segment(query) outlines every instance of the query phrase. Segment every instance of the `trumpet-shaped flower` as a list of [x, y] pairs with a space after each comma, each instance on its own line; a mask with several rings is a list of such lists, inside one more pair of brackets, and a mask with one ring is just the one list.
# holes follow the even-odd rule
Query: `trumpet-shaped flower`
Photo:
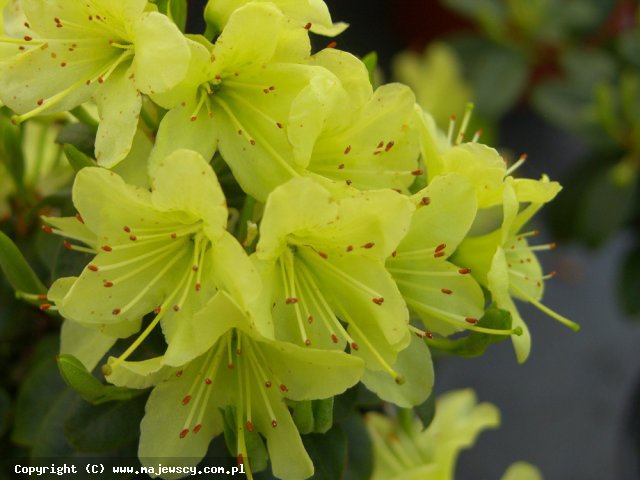
[[328, 8], [323, 0], [209, 0], [205, 9], [205, 18], [207, 22], [214, 30], [219, 32], [223, 30], [233, 12], [244, 5], [252, 1], [260, 1], [272, 3], [278, 6], [286, 17], [292, 18], [296, 27], [305, 29], [321, 35], [334, 36], [343, 32], [349, 25], [342, 23], [333, 23]]
[[[248, 478], [252, 478], [248, 455], [248, 438], [259, 433], [265, 438], [274, 475], [284, 479], [302, 479], [313, 475], [313, 465], [303, 445], [284, 399], [299, 401], [326, 398], [339, 394], [358, 381], [363, 371], [362, 361], [340, 352], [331, 352], [305, 348], [259, 336], [248, 318], [226, 294], [222, 294], [222, 305], [212, 306], [215, 299], [196, 314], [195, 321], [215, 325], [211, 332], [213, 343], [212, 348], [180, 368], [165, 367], [163, 380], [157, 383], [146, 404], [146, 414], [141, 424], [139, 455], [142, 464], [184, 465], [190, 462], [196, 465], [205, 454], [211, 439], [223, 432], [223, 424], [219, 409], [232, 407], [238, 462], [244, 462]], [[134, 380], [135, 374], [125, 378], [109, 378], [117, 384], [137, 387], [142, 382]]]
[[527, 239], [538, 232], [521, 232], [523, 227], [544, 204], [552, 200], [562, 187], [556, 182], [551, 182], [544, 176], [540, 181], [528, 180], [515, 181], [511, 176], [505, 179], [503, 193], [503, 220], [500, 228], [485, 235], [466, 238], [459, 246], [453, 260], [456, 264], [470, 267], [472, 274], [481, 284], [489, 289], [498, 307], [510, 311], [514, 325], [522, 330], [522, 335], [512, 337], [518, 361], [524, 362], [529, 355], [531, 343], [530, 334], [513, 301], [512, 297], [532, 304], [559, 321], [575, 330], [579, 328], [576, 324], [549, 309], [540, 303], [544, 287], [544, 280], [553, 275], [544, 275], [534, 252], [554, 248], [555, 244], [530, 246]]
[[[334, 49], [325, 49], [309, 59], [313, 65], [321, 66], [334, 73], [349, 94], [345, 100], [340, 102], [323, 124], [319, 122], [318, 129], [297, 130], [289, 134], [296, 147], [296, 153], [302, 158], [310, 158], [306, 169], [311, 173], [349, 184], [361, 190], [383, 188], [392, 188], [406, 192], [417, 176], [423, 174], [418, 168], [419, 146], [414, 114], [415, 96], [409, 88], [400, 84], [384, 85], [373, 92], [365, 66], [360, 60], [353, 56]], [[291, 115], [301, 115], [294, 110]]]
[[[297, 164], [293, 146], [289, 139], [295, 131], [311, 129], [315, 131], [317, 125], [338, 100], [334, 90], [342, 92], [342, 99], [347, 96], [336, 77], [325, 68], [301, 63], [309, 55], [308, 37], [301, 47], [291, 50], [289, 32], [285, 17], [272, 3], [252, 2], [234, 11], [215, 45], [191, 41], [192, 60], [186, 81], [169, 93], [151, 97], [157, 102], [171, 110], [161, 122], [152, 162], [180, 146], [197, 150], [207, 159], [218, 149], [243, 189], [250, 195], [262, 200], [278, 185], [298, 176], [305, 163]], [[292, 110], [301, 113], [295, 119], [290, 118]]]
[[407, 430], [378, 413], [369, 413], [366, 418], [369, 430], [374, 446], [374, 467], [373, 480], [453, 480], [456, 460], [461, 450], [472, 446], [480, 432], [488, 428], [496, 428], [500, 422], [500, 414], [496, 407], [488, 403], [478, 404], [474, 392], [470, 390], [459, 390], [442, 395], [437, 400], [435, 417], [427, 429], [423, 430], [422, 424], [417, 418]]
[[110, 2], [105, 0], [74, 2], [34, 0], [21, 0], [20, 5], [26, 19], [25, 26], [29, 32], [21, 37], [5, 36], [0, 39], [1, 45], [12, 45], [15, 49], [14, 56], [4, 59], [0, 84], [0, 100], [19, 114], [15, 120], [21, 121], [43, 112], [58, 112], [71, 109], [93, 98], [97, 103], [101, 120], [96, 139], [96, 157], [100, 165], [112, 166], [124, 158], [129, 150], [136, 130], [141, 104], [141, 93], [150, 94], [165, 91], [177, 84], [186, 75], [190, 54], [187, 43], [178, 29], [167, 17], [157, 12], [147, 11], [147, 1]]
[[[431, 336], [431, 331], [446, 336], [462, 330], [471, 330], [497, 334], [514, 333], [487, 329], [476, 325], [484, 310], [484, 295], [477, 281], [469, 274], [472, 270], [454, 265], [448, 259], [464, 239], [476, 215], [476, 197], [473, 186], [466, 178], [454, 173], [437, 177], [425, 188], [412, 197], [417, 207], [408, 233], [387, 260], [386, 265], [409, 307], [420, 316], [427, 330], [426, 335]], [[417, 335], [424, 334], [416, 330]]]
[[78, 278], [60, 280], [53, 286], [60, 289], [56, 303], [61, 314], [86, 326], [121, 328], [125, 330], [119, 336], [127, 336], [139, 328], [141, 317], [154, 311], [155, 317], [149, 326], [117, 363], [124, 361], [156, 325], [160, 323], [169, 347], [164, 360], [172, 365], [182, 364], [211, 347], [208, 325], [195, 322], [192, 315], [220, 289], [230, 292], [244, 308], [260, 283], [248, 258], [236, 240], [226, 231], [227, 215], [225, 199], [211, 167], [195, 152], [183, 150], [174, 153], [159, 164], [152, 179], [152, 191], [128, 185], [115, 173], [99, 168], [85, 168], [78, 173], [73, 189], [73, 201], [79, 212], [77, 218], [45, 219], [52, 227], [46, 229], [89, 245], [84, 247], [65, 242], [68, 248], [96, 254]]
[[[413, 209], [409, 199], [390, 190], [349, 193], [345, 197], [331, 192], [309, 178], [291, 180], [272, 192], [266, 205], [255, 256], [263, 274], [264, 284], [271, 286], [271, 291], [265, 290], [264, 303], [272, 306], [276, 338], [318, 348], [343, 350], [347, 344], [352, 354], [362, 357], [366, 363], [365, 384], [383, 398], [403, 404], [416, 403], [430, 392], [432, 378], [428, 378], [431, 367], [428, 351], [421, 341], [409, 348], [408, 311], [393, 280], [384, 267], [384, 262], [407, 231]], [[409, 379], [406, 370], [417, 371], [402, 358], [404, 352], [416, 361], [415, 351], [422, 351], [424, 364], [416, 378]], [[405, 392], [404, 401], [398, 397], [398, 391]]]

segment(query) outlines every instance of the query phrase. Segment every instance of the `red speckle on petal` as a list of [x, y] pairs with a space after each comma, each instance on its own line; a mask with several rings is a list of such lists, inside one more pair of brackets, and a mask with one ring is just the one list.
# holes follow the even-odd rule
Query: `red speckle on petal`
[[276, 428], [278, 425], [277, 421], [276, 420], [272, 420], [271, 424], [272, 428]]
[[280, 387], [279, 387], [282, 392], [288, 392], [288, 388], [285, 384], [281, 384]]

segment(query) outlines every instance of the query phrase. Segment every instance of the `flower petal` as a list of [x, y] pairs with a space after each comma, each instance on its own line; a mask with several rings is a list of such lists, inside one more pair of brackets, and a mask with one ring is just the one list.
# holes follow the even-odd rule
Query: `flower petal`
[[375, 393], [382, 399], [393, 403], [401, 407], [410, 408], [424, 402], [432, 392], [434, 377], [433, 366], [429, 349], [422, 339], [413, 336], [408, 347], [399, 353], [395, 363], [392, 367], [396, 373], [402, 377], [403, 383], [399, 384], [387, 372], [366, 370], [363, 377], [362, 381], [367, 388]]

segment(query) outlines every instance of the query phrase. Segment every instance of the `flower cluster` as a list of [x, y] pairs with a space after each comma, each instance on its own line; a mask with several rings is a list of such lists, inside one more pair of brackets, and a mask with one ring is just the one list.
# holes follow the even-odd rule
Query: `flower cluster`
[[[85, 106], [84, 114], [96, 110], [94, 164], [78, 170], [71, 190], [77, 216], [44, 218], [46, 231], [65, 237], [66, 247], [90, 256], [79, 275], [55, 280], [42, 307], [63, 316], [62, 353], [75, 355], [90, 371], [99, 364], [108, 383], [134, 389], [153, 388], [141, 426], [139, 460], [167, 465], [198, 462], [231, 418], [234, 434], [231, 450], [251, 478], [251, 448], [267, 448], [274, 475], [285, 479], [308, 478], [314, 471], [288, 407], [297, 402], [331, 398], [360, 382], [384, 400], [405, 408], [421, 404], [430, 396], [434, 378], [429, 348], [447, 348], [449, 336], [462, 332], [512, 337], [519, 362], [529, 355], [530, 335], [512, 299], [530, 302], [569, 326], [574, 324], [540, 304], [545, 278], [534, 252], [553, 245], [531, 246], [523, 227], [542, 205], [552, 200], [561, 187], [548, 179], [515, 179], [498, 151], [466, 136], [468, 114], [454, 136], [455, 121], [447, 135], [437, 129], [431, 115], [418, 106], [411, 89], [396, 82], [373, 89], [366, 66], [355, 56], [330, 46], [312, 54], [309, 32], [332, 37], [347, 27], [333, 22], [322, 0], [209, 0], [205, 12], [208, 36], [183, 34], [173, 21], [147, 0], [14, 0], [4, 9], [5, 31], [0, 41], [0, 100], [15, 112], [14, 122]], [[162, 355], [140, 359], [142, 344], [158, 329], [167, 345]], [[481, 321], [490, 305], [509, 312], [513, 324], [498, 329]], [[241, 214], [228, 206], [229, 182], [245, 196]], [[103, 359], [120, 339], [129, 339], [125, 350]]]

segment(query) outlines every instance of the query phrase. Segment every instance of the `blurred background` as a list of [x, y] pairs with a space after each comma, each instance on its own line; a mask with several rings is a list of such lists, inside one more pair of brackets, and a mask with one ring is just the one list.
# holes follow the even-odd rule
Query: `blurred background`
[[[637, 1], [623, 0], [326, 0], [335, 21], [346, 21], [352, 26], [336, 39], [338, 47], [374, 62], [377, 55], [377, 82], [402, 81], [414, 88], [419, 103], [433, 114], [440, 127], [446, 131], [452, 114], [462, 117], [467, 101], [476, 104], [469, 135], [481, 130], [480, 141], [498, 147], [506, 158], [529, 157], [519, 172], [534, 179], [545, 173], [565, 186], [554, 204], [543, 211], [537, 226], [543, 233], [543, 241], [558, 241], [558, 248], [539, 256], [547, 271], [558, 271], [544, 299], [546, 305], [579, 323], [583, 330], [576, 335], [536, 309], [521, 305], [521, 312], [533, 334], [533, 350], [526, 364], [518, 365], [508, 342], [492, 346], [482, 358], [438, 358], [436, 364], [436, 393], [472, 386], [481, 400], [496, 404], [502, 412], [502, 428], [482, 433], [475, 447], [461, 455], [457, 479], [497, 479], [515, 459], [537, 464], [547, 480], [630, 480], [640, 478], [640, 209], [640, 13]], [[53, 359], [58, 349], [59, 320], [17, 301], [7, 282], [0, 278], [0, 450], [4, 461], [30, 456], [118, 454], [135, 458], [138, 422], [144, 408], [144, 396], [124, 404], [89, 405], [63, 385]], [[60, 242], [40, 230], [38, 215], [51, 208], [73, 215], [68, 190], [51, 195], [72, 176], [59, 148], [49, 152], [7, 151], [7, 145], [41, 145], [48, 141], [33, 126], [29, 132], [12, 127], [6, 115], [0, 115], [1, 152], [0, 173], [0, 229], [12, 238], [44, 281], [75, 271], [82, 262], [68, 253]], [[15, 165], [6, 159], [47, 155], [47, 169], [19, 172], [26, 181], [18, 188], [4, 182]], [[195, 33], [205, 30], [200, 16], [205, 0], [190, 0], [189, 29]], [[61, 119], [58, 143], [72, 143], [83, 133], [66, 128]], [[315, 37], [317, 49], [333, 40]], [[76, 420], [66, 423], [70, 411]]]
[[327, 0], [334, 19], [352, 24], [338, 39], [338, 47], [361, 56], [377, 51], [382, 77], [387, 81], [399, 80], [412, 85], [422, 106], [431, 112], [445, 131], [451, 114], [461, 115], [467, 100], [476, 103], [471, 131], [482, 128], [481, 140], [497, 147], [507, 156], [529, 155], [521, 175], [536, 178], [545, 173], [565, 186], [553, 205], [543, 211], [537, 226], [547, 241], [558, 241], [557, 249], [539, 256], [546, 270], [559, 272], [549, 284], [544, 304], [580, 323], [583, 330], [574, 334], [528, 304], [520, 311], [532, 330], [533, 350], [525, 365], [518, 365], [508, 342], [492, 347], [483, 357], [471, 360], [456, 358], [439, 359], [436, 369], [436, 392], [472, 386], [481, 400], [495, 403], [502, 411], [502, 427], [482, 434], [475, 447], [460, 456], [457, 479], [497, 479], [511, 461], [522, 458], [538, 466], [547, 479], [576, 480], [639, 479], [638, 444], [640, 428], [640, 205], [637, 184], [640, 161], [640, 36], [638, 2], [609, 0], [377, 0], [366, 1]]

